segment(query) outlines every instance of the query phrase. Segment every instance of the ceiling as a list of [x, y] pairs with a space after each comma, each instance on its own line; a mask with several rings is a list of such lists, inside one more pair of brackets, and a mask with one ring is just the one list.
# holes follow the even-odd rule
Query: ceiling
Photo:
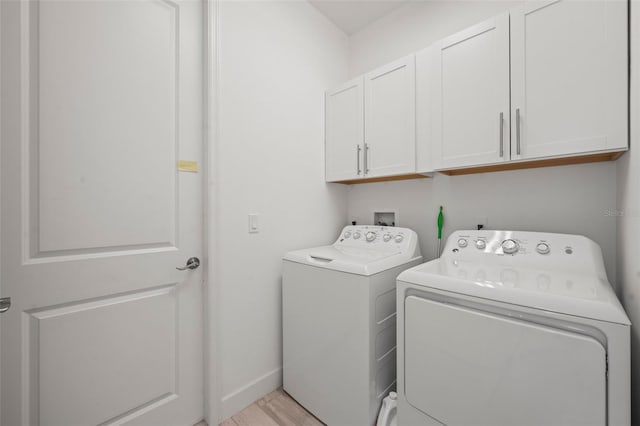
[[393, 10], [408, 3], [410, 0], [309, 0], [309, 2], [337, 26], [349, 35], [353, 34], [374, 21], [389, 13]]

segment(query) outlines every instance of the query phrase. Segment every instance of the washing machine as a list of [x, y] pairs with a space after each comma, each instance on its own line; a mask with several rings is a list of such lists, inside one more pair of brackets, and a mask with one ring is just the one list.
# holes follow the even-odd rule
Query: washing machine
[[403, 272], [398, 278], [398, 425], [501, 426], [582, 426], [593, 425], [625, 426], [630, 424], [630, 322], [607, 279], [599, 246], [583, 236], [513, 231], [457, 231], [449, 237], [441, 257]]
[[285, 254], [283, 265], [283, 389], [320, 420], [331, 426], [349, 426], [374, 425], [383, 397], [396, 386], [396, 277], [404, 270], [423, 262], [416, 233], [406, 227], [346, 226], [333, 245], [295, 251]]

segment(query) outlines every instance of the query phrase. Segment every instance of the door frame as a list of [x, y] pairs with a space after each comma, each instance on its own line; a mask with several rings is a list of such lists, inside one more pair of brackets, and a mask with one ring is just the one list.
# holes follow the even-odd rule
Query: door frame
[[[3, 65], [2, 32], [0, 29], [0, 94], [2, 93], [3, 85], [2, 75]], [[2, 157], [2, 150], [1, 148], [3, 144], [2, 135], [2, 116], [3, 118], [1, 95], [0, 98], [0, 169], [1, 171]], [[0, 240], [4, 234], [2, 227], [2, 199], [3, 199], [1, 191], [2, 186], [0, 183]], [[0, 382], [1, 384], [2, 372], [1, 366], [2, 364], [2, 339], [1, 326], [0, 328]], [[3, 297], [3, 292], [2, 274], [0, 274], [0, 297]], [[0, 27], [1, 29], [2, 17], [2, 8], [0, 4]], [[0, 243], [0, 263], [1, 265], [2, 253], [2, 246]], [[0, 403], [0, 420], [2, 417], [2, 408]], [[2, 386], [0, 386], [0, 401], [1, 399], [1, 394]], [[0, 177], [2, 174], [0, 171]]]
[[202, 0], [204, 9], [203, 38], [203, 87], [204, 91], [203, 104], [203, 188], [202, 192], [204, 209], [203, 218], [204, 269], [203, 274], [204, 286], [203, 308], [204, 392], [204, 417], [209, 426], [216, 426], [220, 423], [221, 403], [220, 360], [218, 356], [219, 332], [219, 270], [217, 261], [219, 250], [218, 237], [219, 230], [218, 195], [218, 157], [218, 113], [219, 33], [219, 0]]

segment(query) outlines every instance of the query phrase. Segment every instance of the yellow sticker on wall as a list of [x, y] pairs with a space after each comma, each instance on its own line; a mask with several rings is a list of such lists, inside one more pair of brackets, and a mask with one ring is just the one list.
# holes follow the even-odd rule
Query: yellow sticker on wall
[[198, 162], [196, 161], [178, 160], [178, 169], [179, 171], [188, 172], [198, 172]]

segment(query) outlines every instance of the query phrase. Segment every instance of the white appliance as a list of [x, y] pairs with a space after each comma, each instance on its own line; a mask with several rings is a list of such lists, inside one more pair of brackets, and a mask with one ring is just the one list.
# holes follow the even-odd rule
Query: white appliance
[[441, 258], [403, 272], [398, 278], [398, 426], [434, 425], [549, 426], [630, 425], [630, 322], [607, 279], [599, 246], [583, 236], [512, 231], [457, 231], [449, 237]]
[[371, 226], [346, 226], [333, 245], [290, 252], [283, 259], [283, 389], [325, 424], [339, 426], [374, 425], [382, 399], [396, 386], [396, 279], [399, 273], [422, 262], [416, 233], [407, 228]]

